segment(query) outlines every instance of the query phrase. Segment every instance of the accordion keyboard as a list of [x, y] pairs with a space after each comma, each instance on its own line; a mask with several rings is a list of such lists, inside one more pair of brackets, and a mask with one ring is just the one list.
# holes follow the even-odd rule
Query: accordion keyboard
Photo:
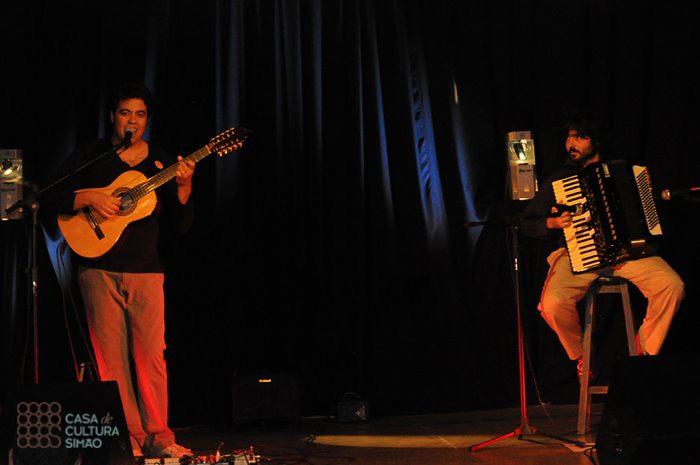
[[581, 272], [598, 267], [601, 263], [602, 257], [596, 246], [595, 234], [590, 211], [586, 208], [587, 198], [582, 190], [580, 178], [575, 175], [552, 182], [556, 203], [579, 208], [581, 214], [572, 214], [572, 225], [563, 229], [567, 248], [573, 272]]

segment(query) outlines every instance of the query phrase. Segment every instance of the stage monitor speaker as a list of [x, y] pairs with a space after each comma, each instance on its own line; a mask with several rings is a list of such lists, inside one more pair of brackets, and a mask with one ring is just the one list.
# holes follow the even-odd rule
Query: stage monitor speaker
[[337, 420], [342, 423], [353, 422], [361, 422], [369, 420], [369, 405], [367, 401], [362, 400], [358, 394], [349, 392], [344, 394], [342, 401], [338, 403], [337, 414]]
[[133, 465], [132, 449], [116, 382], [77, 383], [68, 385], [22, 385], [14, 395], [14, 414], [6, 416], [11, 423], [9, 430], [15, 432], [8, 460], [10, 465], [74, 465]]
[[243, 376], [233, 375], [232, 380], [232, 418], [234, 423], [243, 421], [256, 420], [287, 419], [295, 419], [301, 417], [300, 398], [298, 384], [296, 377], [288, 374], [272, 374], [261, 376]]
[[616, 362], [609, 384], [609, 390], [596, 439], [596, 447], [600, 465], [661, 465], [698, 463], [696, 446], [700, 443], [700, 375], [694, 360], [677, 358], [641, 356], [621, 359]]

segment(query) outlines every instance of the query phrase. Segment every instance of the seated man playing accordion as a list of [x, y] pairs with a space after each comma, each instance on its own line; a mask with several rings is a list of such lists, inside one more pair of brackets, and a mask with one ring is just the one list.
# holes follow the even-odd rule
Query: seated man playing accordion
[[547, 324], [555, 331], [569, 358], [578, 361], [579, 374], [582, 366], [582, 330], [576, 305], [585, 295], [594, 280], [600, 276], [612, 276], [626, 279], [635, 285], [648, 300], [645, 317], [636, 337], [638, 353], [655, 355], [659, 353], [676, 312], [684, 296], [684, 284], [680, 277], [661, 257], [655, 256], [618, 261], [603, 267], [575, 273], [572, 268], [569, 254], [564, 246], [564, 230], [571, 227], [576, 218], [569, 211], [557, 212], [553, 183], [564, 178], [583, 173], [586, 166], [602, 161], [602, 132], [598, 123], [578, 116], [567, 124], [565, 146], [568, 157], [564, 165], [545, 182], [524, 212], [523, 234], [531, 237], [556, 238], [561, 246], [546, 258], [550, 266], [538, 307]]

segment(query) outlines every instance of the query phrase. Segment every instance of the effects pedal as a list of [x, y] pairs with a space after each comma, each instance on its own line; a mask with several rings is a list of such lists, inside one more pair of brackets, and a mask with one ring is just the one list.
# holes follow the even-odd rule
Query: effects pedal
[[230, 454], [222, 455], [217, 450], [216, 454], [191, 457], [175, 458], [144, 458], [137, 462], [139, 465], [256, 465], [261, 462], [260, 455], [256, 455], [252, 446], [247, 449], [236, 451]]

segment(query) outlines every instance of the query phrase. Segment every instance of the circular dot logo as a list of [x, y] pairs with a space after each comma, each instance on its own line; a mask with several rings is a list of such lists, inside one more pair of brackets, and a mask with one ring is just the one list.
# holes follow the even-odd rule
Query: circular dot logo
[[60, 414], [62, 410], [60, 402], [19, 402], [17, 405], [17, 437], [16, 443], [19, 448], [57, 448], [61, 447], [61, 418]]

